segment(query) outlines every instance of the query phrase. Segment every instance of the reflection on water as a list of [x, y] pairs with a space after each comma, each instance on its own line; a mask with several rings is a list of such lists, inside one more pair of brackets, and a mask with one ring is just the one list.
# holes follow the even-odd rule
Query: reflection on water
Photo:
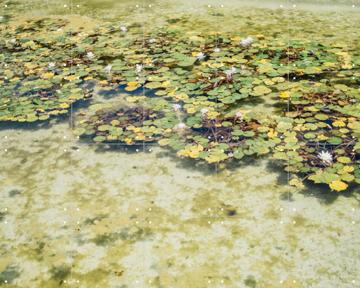
[[[359, 224], [359, 188], [343, 194], [332, 194], [318, 186], [310, 186], [300, 192], [287, 185], [287, 175], [266, 159], [251, 160], [247, 163], [227, 167], [205, 166], [174, 157], [169, 151], [151, 144], [132, 149], [119, 145], [112, 147], [79, 142], [69, 127], [69, 119], [65, 117], [45, 125], [18, 125], [2, 124], [0, 132], [0, 204], [1, 237], [0, 284], [10, 287], [123, 287], [357, 287], [360, 280], [358, 273], [360, 255]], [[240, 27], [251, 33], [255, 32], [294, 35], [301, 37], [318, 37], [325, 41], [347, 40], [349, 46], [358, 47], [358, 16], [351, 12], [345, 14], [349, 7], [334, 12], [328, 4], [319, 7], [334, 17], [305, 10], [287, 10], [283, 11], [251, 8], [223, 12], [234, 13], [239, 17], [224, 17], [214, 22], [208, 8], [200, 3], [198, 9], [192, 1], [190, 12], [196, 14], [196, 29], [214, 29], [228, 31]], [[131, 18], [132, 1], [88, 1], [78, 8], [81, 14]], [[174, 6], [171, 1], [156, 1], [164, 10], [148, 11], [146, 21], [156, 20], [157, 25], [163, 21], [169, 11], [187, 13], [185, 1]], [[63, 8], [52, 8], [50, 0], [45, 10], [35, 9], [29, 13], [40, 14], [44, 11], [67, 14]], [[93, 101], [103, 101], [105, 96], [100, 93]], [[264, 7], [277, 4], [258, 3]], [[75, 113], [82, 110], [78, 106]]]

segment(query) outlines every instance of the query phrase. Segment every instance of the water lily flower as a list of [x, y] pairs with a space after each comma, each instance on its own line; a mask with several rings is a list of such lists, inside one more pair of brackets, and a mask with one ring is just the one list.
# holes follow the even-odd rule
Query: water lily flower
[[180, 104], [173, 104], [173, 109], [175, 112], [180, 110], [182, 107]]
[[237, 71], [238, 70], [234, 67], [230, 67], [232, 68], [225, 71], [223, 72], [225, 72], [227, 81], [228, 81], [232, 80], [233, 76]]
[[120, 29], [122, 32], [126, 33], [128, 30], [126, 26], [121, 26]]
[[220, 48], [216, 47], [215, 49], [214, 47], [214, 52], [217, 53], [219, 53], [221, 51]]
[[111, 63], [110, 65], [109, 63], [104, 69], [105, 72], [109, 74], [110, 74], [112, 67]]
[[244, 118], [243, 117], [243, 113], [241, 111], [237, 111], [235, 114], [235, 118], [240, 119]]
[[321, 151], [317, 156], [323, 163], [327, 165], [331, 165], [333, 162], [333, 157], [331, 153], [327, 151]]
[[176, 127], [177, 129], [182, 130], [186, 129], [187, 127], [188, 126], [184, 123], [179, 123]]
[[202, 52], [201, 52], [197, 54], [196, 57], [197, 60], [200, 61], [204, 60], [206, 57], [206, 55]]
[[245, 38], [240, 41], [240, 45], [245, 47], [251, 45], [253, 42], [254, 41], [252, 37], [249, 36]]
[[156, 39], [154, 38], [152, 38], [147, 41], [150, 43], [155, 43], [156, 41]]
[[93, 52], [88, 52], [86, 55], [87, 58], [91, 60], [91, 58], [92, 60], [95, 56]]
[[16, 44], [16, 39], [14, 38], [10, 40], [10, 43], [14, 44], [15, 42]]
[[48, 68], [51, 69], [55, 67], [56, 63], [55, 62], [51, 62], [48, 64]]
[[203, 107], [200, 111], [203, 115], [207, 113], [208, 111], [208, 109], [204, 108]]
[[141, 64], [136, 64], [135, 70], [137, 71], [135, 72], [139, 74], [142, 70], [143, 68], [143, 65]]

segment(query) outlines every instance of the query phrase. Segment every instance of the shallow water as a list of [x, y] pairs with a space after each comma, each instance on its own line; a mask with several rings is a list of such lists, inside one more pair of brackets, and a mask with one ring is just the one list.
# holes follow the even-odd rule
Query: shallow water
[[[173, 153], [154, 144], [131, 148], [122, 145], [110, 146], [79, 141], [72, 131], [82, 108], [78, 107], [69, 115], [46, 124], [1, 124], [0, 137], [0, 210], [1, 232], [0, 284], [9, 287], [214, 287], [359, 287], [360, 249], [359, 231], [359, 186], [341, 195], [320, 186], [308, 186], [301, 191], [287, 185], [288, 174], [265, 158], [234, 164], [229, 167], [208, 166], [175, 157]], [[144, 8], [137, 12], [132, 1], [79, 1], [79, 15], [73, 15], [71, 25], [91, 26], [105, 18], [114, 18], [126, 22], [137, 14], [141, 22], [159, 25], [169, 16], [187, 14], [193, 22], [182, 24], [187, 29], [192, 25], [195, 30], [212, 29], [219, 31], [244, 30], [248, 33], [278, 33], [281, 38], [317, 38], [324, 42], [345, 41], [350, 49], [359, 47], [360, 10], [348, 2], [312, 4], [288, 2], [280, 10], [277, 2], [225, 2], [223, 16], [213, 16], [215, 1], [207, 8], [207, 2], [187, 2], [153, 1], [153, 10]], [[14, 11], [21, 10], [14, 21], [23, 21], [26, 17], [48, 13], [65, 17], [77, 10], [76, 3], [65, 2], [72, 10], [66, 10], [60, 2], [19, 2], [10, 7]], [[271, 113], [271, 102], [260, 105], [256, 108]], [[105, 101], [99, 94], [92, 102]], [[142, 0], [141, 5], [151, 3]]]

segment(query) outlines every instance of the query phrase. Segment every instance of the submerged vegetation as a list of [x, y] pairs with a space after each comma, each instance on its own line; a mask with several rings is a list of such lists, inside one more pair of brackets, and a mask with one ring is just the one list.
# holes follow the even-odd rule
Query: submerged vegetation
[[[137, 145], [145, 142], [158, 144], [171, 148], [179, 156], [202, 160], [208, 163], [218, 163], [231, 160], [241, 161], [242, 157], [268, 155], [283, 165], [285, 170], [293, 174], [289, 183], [301, 188], [303, 179], [326, 184], [334, 191], [346, 190], [352, 183], [360, 183], [360, 107], [359, 71], [360, 56], [341, 44], [327, 45], [313, 41], [295, 40], [286, 41], [271, 35], [245, 35], [234, 33], [206, 33], [187, 35], [169, 23], [159, 30], [142, 33], [140, 23], [128, 24], [105, 23], [88, 32], [80, 28], [66, 29], [67, 19], [42, 18], [27, 21], [20, 25], [8, 26], [0, 32], [0, 121], [34, 122], [47, 120], [53, 116], [68, 113], [73, 103], [80, 100], [92, 98], [95, 92], [90, 84], [95, 83], [105, 91], [118, 91], [119, 86], [128, 92], [119, 105], [96, 105], [76, 124], [75, 133], [81, 137], [90, 137], [93, 141], [106, 143], [119, 142], [129, 145]], [[273, 101], [274, 113], [260, 113], [247, 108], [249, 103], [255, 106], [260, 100], [266, 102]]]

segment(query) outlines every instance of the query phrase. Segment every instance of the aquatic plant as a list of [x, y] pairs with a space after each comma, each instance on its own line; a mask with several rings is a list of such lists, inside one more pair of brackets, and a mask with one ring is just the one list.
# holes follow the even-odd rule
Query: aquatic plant
[[[290, 184], [300, 185], [301, 179], [308, 179], [318, 183], [326, 183], [332, 190], [340, 191], [348, 188], [352, 182], [360, 183], [359, 149], [359, 89], [354, 86], [353, 75], [358, 75], [359, 56], [353, 55], [341, 45], [327, 46], [317, 42], [292, 40], [288, 42], [262, 35], [241, 37], [230, 34], [217, 35], [205, 34], [188, 37], [168, 26], [158, 31], [151, 31], [139, 38], [137, 25], [119, 26], [108, 23], [87, 33], [65, 29], [67, 22], [63, 19], [41, 19], [7, 30], [1, 30], [0, 53], [0, 121], [25, 121], [29, 122], [46, 120], [53, 116], [67, 113], [74, 102], [93, 97], [89, 82], [95, 82], [105, 89], [116, 89], [120, 86], [132, 94], [122, 99], [125, 104], [91, 110], [76, 124], [76, 134], [102, 143], [119, 142], [128, 145], [136, 145], [146, 142], [157, 142], [176, 151], [177, 155], [211, 163], [218, 163], [250, 156], [260, 156], [269, 154], [283, 163], [285, 170], [297, 175]], [[243, 109], [244, 103], [275, 99], [283, 107], [274, 115], [262, 115]], [[145, 93], [145, 89], [152, 91], [151, 97]], [[49, 25], [53, 30], [47, 32]]]

